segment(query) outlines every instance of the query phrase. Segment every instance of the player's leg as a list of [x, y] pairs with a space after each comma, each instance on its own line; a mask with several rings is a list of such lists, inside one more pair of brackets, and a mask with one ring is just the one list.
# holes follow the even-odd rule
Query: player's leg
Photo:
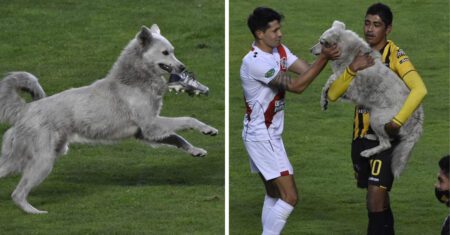
[[368, 234], [383, 234], [389, 235], [394, 234], [394, 219], [390, 205], [389, 192], [392, 186], [394, 177], [391, 170], [391, 158], [392, 148], [379, 154], [371, 158], [371, 164], [370, 176], [368, 181], [367, 200], [367, 206], [369, 221], [368, 230]]
[[270, 197], [275, 199], [279, 199], [281, 197], [280, 194], [279, 190], [277, 186], [274, 182], [274, 180], [265, 180], [264, 176], [260, 173], [259, 174], [261, 179], [265, 187], [266, 193], [266, 195]]
[[287, 156], [284, 146], [283, 142], [281, 139], [277, 141], [273, 141], [273, 146], [274, 150], [277, 154], [277, 162], [279, 174], [279, 177], [275, 178], [273, 182], [278, 190], [281, 200], [289, 204], [294, 207], [297, 203], [298, 195], [297, 189], [293, 174], [293, 168]]
[[389, 195], [388, 191], [384, 188], [377, 186], [373, 185], [369, 185], [367, 193], [367, 205], [368, 215], [369, 221], [367, 234], [372, 235], [378, 235], [385, 234], [387, 235], [394, 234], [394, 220], [390, 205]]
[[[293, 179], [293, 170], [288, 158], [283, 145], [282, 140], [270, 140], [272, 141], [249, 142], [244, 142], [245, 145], [250, 157], [250, 165], [253, 172], [257, 172], [261, 174], [266, 190], [267, 196], [263, 208], [263, 214], [262, 218], [263, 228], [263, 234], [280, 234], [286, 222], [287, 218], [292, 211], [294, 206], [279, 198], [284, 196], [285, 200], [288, 200], [295, 205], [296, 203], [297, 193]], [[277, 179], [282, 178], [281, 181]]]
[[268, 181], [272, 185], [271, 189], [277, 189], [280, 198], [273, 206], [267, 216], [263, 226], [263, 234], [280, 234], [284, 227], [290, 214], [291, 214], [297, 202], [298, 194], [293, 174], [293, 169], [287, 157], [282, 140], [277, 141], [271, 141], [275, 154], [277, 160], [275, 161], [278, 177]]
[[260, 172], [259, 174], [265, 187], [266, 192], [264, 200], [261, 218], [262, 223], [263, 227], [266, 220], [267, 216], [270, 212], [271, 209], [275, 204], [280, 197], [279, 191], [275, 184], [274, 185], [273, 180], [271, 181], [266, 181], [264, 177]]
[[263, 235], [274, 234], [280, 234], [284, 227], [290, 214], [291, 214], [294, 208], [297, 203], [298, 196], [296, 186], [293, 175], [288, 175], [284, 176], [280, 176], [272, 181], [278, 189], [281, 197], [272, 207], [266, 217], [263, 226]]
[[265, 187], [266, 194], [265, 195], [263, 204], [261, 218], [262, 226], [264, 229], [264, 224], [268, 215], [278, 199], [280, 198], [278, 189], [272, 180], [266, 180], [266, 178], [270, 179], [278, 176], [278, 174], [270, 168], [275, 164], [270, 164], [270, 161], [266, 161], [274, 156], [273, 151], [272, 145], [268, 141], [264, 141], [254, 142], [244, 141], [244, 144], [248, 153], [249, 157], [250, 168], [252, 173], [258, 173]]
[[390, 206], [390, 202], [389, 193], [385, 187], [378, 186], [374, 185], [369, 185], [367, 191], [367, 207], [368, 211], [373, 212], [380, 212], [385, 210], [389, 208]]
[[295, 182], [294, 177], [293, 175], [287, 175], [285, 176], [281, 176], [273, 180], [273, 181], [277, 188], [278, 188], [281, 200], [282, 200], [294, 207], [297, 203], [298, 198], [298, 194]]
[[293, 175], [281, 176], [275, 179], [267, 181], [265, 180], [263, 175], [260, 173], [261, 178], [264, 184], [266, 192], [266, 196], [276, 200], [280, 198], [294, 207], [297, 203], [298, 193]]
[[[368, 223], [367, 234], [393, 234], [394, 221], [391, 209], [389, 203], [389, 195], [388, 190], [392, 186], [393, 178], [390, 168], [390, 158], [388, 150], [382, 154], [368, 158], [363, 157], [359, 154], [366, 149], [372, 148], [378, 144], [378, 141], [370, 140], [363, 138], [357, 138], [352, 143], [352, 161], [358, 188], [367, 188], [366, 200], [368, 215]], [[384, 228], [390, 232], [383, 231]]]
[[370, 166], [369, 159], [361, 156], [360, 153], [366, 148], [367, 142], [369, 140], [358, 138], [352, 141], [351, 150], [351, 155], [353, 166], [354, 173], [357, 185], [358, 188], [362, 188], [366, 189], [368, 186], [368, 181], [370, 169]]

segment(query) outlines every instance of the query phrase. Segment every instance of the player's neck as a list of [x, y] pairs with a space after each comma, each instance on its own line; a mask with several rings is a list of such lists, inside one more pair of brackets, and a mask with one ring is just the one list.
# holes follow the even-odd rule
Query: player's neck
[[259, 40], [258, 40], [256, 41], [255, 42], [255, 46], [259, 48], [261, 50], [268, 53], [272, 54], [273, 50], [273, 48], [271, 47]]
[[371, 45], [371, 48], [376, 51], [380, 51], [381, 50], [385, 47], [388, 42], [386, 38], [385, 39], [374, 45]]

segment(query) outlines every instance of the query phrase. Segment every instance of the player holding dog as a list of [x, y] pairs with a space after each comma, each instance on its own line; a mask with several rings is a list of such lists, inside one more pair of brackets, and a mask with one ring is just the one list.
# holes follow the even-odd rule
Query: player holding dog
[[[381, 234], [385, 235], [394, 234], [394, 217], [390, 206], [389, 193], [393, 183], [394, 177], [391, 170], [391, 164], [392, 152], [396, 145], [396, 137], [401, 127], [421, 103], [427, 92], [425, 85], [406, 54], [391, 41], [387, 39], [387, 35], [391, 32], [393, 15], [389, 7], [380, 2], [369, 7], [366, 13], [364, 28], [365, 39], [372, 49], [379, 51], [382, 56], [382, 62], [398, 75], [411, 91], [400, 111], [390, 122], [385, 124], [385, 130], [393, 139], [391, 148], [381, 153], [368, 158], [361, 157], [360, 153], [379, 144], [376, 136], [370, 126], [368, 110], [360, 106], [355, 107], [353, 142], [351, 154], [358, 188], [367, 188], [367, 207], [369, 220], [367, 234]], [[368, 67], [372, 62], [363, 55], [358, 55], [339, 78], [334, 81], [328, 92], [329, 100], [334, 101], [344, 94], [357, 72]]]
[[[260, 174], [266, 190], [262, 213], [263, 234], [280, 234], [288, 217], [296, 205], [298, 196], [293, 174], [293, 169], [288, 159], [281, 137], [283, 131], [284, 113], [284, 103], [285, 91], [300, 93], [305, 90], [326, 65], [328, 60], [337, 58], [340, 54], [336, 46], [324, 49], [315, 63], [310, 66], [303, 60], [299, 59], [282, 44], [281, 21], [283, 16], [269, 8], [260, 7], [255, 9], [248, 19], [248, 26], [255, 39], [251, 50], [243, 59], [240, 74], [247, 111], [244, 119], [243, 140], [250, 159], [251, 171]], [[298, 79], [291, 79], [287, 72], [293, 72], [298, 75]]]

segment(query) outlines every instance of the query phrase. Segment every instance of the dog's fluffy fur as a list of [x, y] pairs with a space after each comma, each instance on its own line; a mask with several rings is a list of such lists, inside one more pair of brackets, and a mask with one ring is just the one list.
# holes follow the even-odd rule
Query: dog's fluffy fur
[[[393, 72], [381, 62], [381, 56], [379, 52], [371, 50], [368, 44], [355, 33], [345, 29], [345, 24], [336, 20], [330, 29], [326, 30], [320, 38], [320, 42], [311, 49], [311, 52], [316, 55], [320, 53], [322, 45], [330, 45], [337, 44], [341, 52], [341, 57], [331, 63], [333, 72], [323, 88], [321, 100], [321, 105], [325, 111], [328, 103], [327, 98], [327, 93], [330, 86], [352, 61], [356, 54], [360, 51], [363, 53], [369, 53], [375, 60], [375, 65], [358, 72], [345, 93], [341, 98], [351, 101], [359, 105], [362, 105], [370, 110], [370, 120], [371, 126], [378, 138], [380, 144], [373, 148], [366, 150], [360, 154], [364, 157], [369, 157], [391, 147], [389, 136], [384, 129], [384, 124], [388, 123], [400, 110], [409, 93], [409, 90], [401, 79]], [[424, 116], [422, 106], [420, 106], [402, 127], [399, 134], [399, 143], [393, 151], [391, 168], [394, 175], [398, 177], [401, 173], [406, 165], [411, 152], [415, 144], [419, 139], [422, 132], [422, 127]]]
[[[22, 178], [12, 194], [13, 201], [23, 210], [28, 213], [46, 213], [35, 208], [27, 202], [27, 197], [31, 189], [41, 183], [51, 171], [56, 157], [67, 152], [69, 143], [79, 140], [86, 141], [106, 140], [111, 141], [132, 137], [139, 139], [149, 144], [164, 144], [178, 147], [194, 156], [205, 156], [207, 152], [203, 149], [195, 147], [174, 132], [179, 130], [192, 128], [208, 135], [216, 135], [218, 130], [191, 117], [181, 117], [171, 118], [159, 116], [162, 105], [163, 96], [167, 88], [166, 82], [162, 76], [171, 72], [181, 72], [185, 66], [175, 58], [173, 45], [161, 35], [158, 27], [154, 25], [149, 29], [144, 26], [134, 39], [130, 41], [106, 77], [88, 86], [67, 90], [44, 99], [45, 94], [36, 77], [26, 72], [13, 72], [0, 81], [0, 121], [9, 123], [13, 126], [4, 134], [0, 164], [0, 178], [13, 173], [22, 172]], [[28, 91], [36, 101], [27, 103], [16, 93], [19, 89]]]

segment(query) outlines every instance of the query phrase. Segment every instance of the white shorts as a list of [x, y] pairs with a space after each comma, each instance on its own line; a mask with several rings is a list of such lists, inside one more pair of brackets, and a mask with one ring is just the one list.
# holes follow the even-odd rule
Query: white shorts
[[277, 178], [281, 176], [289, 175], [293, 175], [293, 168], [287, 156], [282, 139], [275, 139], [277, 140], [263, 141], [257, 141], [253, 142], [249, 141], [243, 141], [249, 156], [251, 171], [254, 173], [261, 173], [264, 177], [266, 181]]

